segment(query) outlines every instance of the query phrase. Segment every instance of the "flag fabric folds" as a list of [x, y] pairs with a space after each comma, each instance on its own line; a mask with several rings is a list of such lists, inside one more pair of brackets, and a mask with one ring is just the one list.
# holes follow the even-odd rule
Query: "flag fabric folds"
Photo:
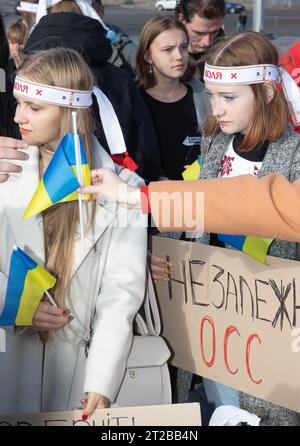
[[218, 239], [223, 242], [243, 252], [254, 259], [264, 264], [266, 263], [266, 257], [270, 246], [274, 239], [268, 238], [261, 238], [249, 236], [238, 235], [218, 234]]
[[[48, 208], [58, 202], [73, 201], [78, 199], [78, 195], [77, 191], [79, 184], [76, 173], [76, 166], [74, 142], [74, 134], [72, 133], [64, 136], [59, 145], [32, 198], [23, 215], [24, 220]], [[82, 139], [79, 136], [81, 157], [82, 165], [81, 164], [82, 171], [83, 185], [91, 185], [90, 170], [85, 153]], [[91, 195], [84, 195], [84, 199], [89, 199]]]
[[45, 291], [53, 287], [56, 282], [56, 278], [40, 266], [23, 251], [19, 247], [14, 247], [11, 257], [8, 281], [5, 300], [3, 310], [0, 316], [0, 326], [27, 326], [32, 325], [33, 317]]
[[186, 181], [191, 181], [196, 180], [198, 179], [200, 175], [201, 163], [201, 157], [200, 157], [195, 161], [192, 164], [186, 168], [182, 174], [183, 179]]

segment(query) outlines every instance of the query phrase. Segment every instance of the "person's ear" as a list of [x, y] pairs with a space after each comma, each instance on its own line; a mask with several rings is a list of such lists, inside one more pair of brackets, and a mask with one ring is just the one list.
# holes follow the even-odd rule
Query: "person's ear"
[[149, 50], [147, 50], [144, 55], [144, 60], [148, 63], [152, 63], [152, 60], [151, 59]]
[[274, 81], [268, 81], [264, 83], [265, 94], [266, 102], [269, 103], [271, 102], [274, 97], [276, 88], [277, 88]]

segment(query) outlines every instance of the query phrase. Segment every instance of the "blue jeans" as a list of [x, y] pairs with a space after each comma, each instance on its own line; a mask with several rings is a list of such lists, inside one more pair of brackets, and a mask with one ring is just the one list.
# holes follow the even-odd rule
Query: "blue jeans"
[[202, 383], [193, 390], [189, 392], [188, 402], [200, 402], [201, 411], [202, 425], [204, 426], [208, 426], [211, 417], [213, 413], [216, 408], [222, 405], [231, 405], [240, 408], [239, 398], [239, 394], [237, 390], [225, 385], [211, 380], [206, 378], [202, 378]]

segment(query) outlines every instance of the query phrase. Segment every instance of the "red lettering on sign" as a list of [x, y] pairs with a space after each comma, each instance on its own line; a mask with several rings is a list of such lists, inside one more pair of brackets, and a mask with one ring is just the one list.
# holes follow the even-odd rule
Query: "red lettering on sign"
[[231, 79], [237, 79], [237, 73], [231, 73]]
[[[210, 368], [214, 365], [216, 354], [216, 338], [214, 324], [212, 318], [208, 316], [205, 316], [202, 320], [200, 330], [200, 339], [201, 351], [202, 357], [208, 368]], [[203, 332], [204, 324], [206, 321], [211, 325], [212, 331], [212, 357], [210, 361], [207, 361], [204, 354], [203, 337]]]
[[238, 370], [239, 369], [231, 370], [228, 363], [228, 340], [232, 333], [237, 333], [240, 337], [240, 334], [238, 330], [235, 326], [231, 325], [226, 329], [224, 337], [224, 357], [225, 365], [230, 374], [234, 374], [233, 375], [237, 374]]
[[251, 380], [256, 384], [261, 384], [262, 380], [262, 379], [255, 380], [252, 375], [250, 367], [250, 349], [252, 341], [256, 338], [259, 342], [260, 345], [261, 343], [261, 341], [259, 337], [255, 332], [254, 334], [250, 335], [247, 342], [246, 353], [246, 365], [248, 374]]
[[[215, 325], [213, 319], [208, 315], [202, 318], [200, 328], [200, 343], [201, 355], [205, 364], [209, 368], [213, 367], [217, 358], [216, 345], [216, 341], [217, 337]], [[239, 370], [238, 368], [234, 369], [231, 368], [228, 361], [228, 344], [230, 336], [234, 333], [241, 337], [240, 333], [236, 327], [231, 325], [226, 328], [224, 335], [223, 345], [224, 351], [223, 353], [224, 357], [224, 363], [225, 367], [230, 374], [234, 375], [238, 374]], [[250, 366], [250, 355], [251, 345], [255, 338], [257, 339], [261, 345], [261, 338], [255, 333], [252, 333], [248, 338], [246, 344], [246, 365], [247, 373], [251, 381], [258, 385], [262, 383], [262, 379], [255, 379], [252, 374]], [[209, 324], [212, 330], [212, 338], [211, 342], [212, 348], [212, 355], [210, 360], [206, 359], [204, 351], [204, 339], [207, 339], [204, 334], [204, 330], [205, 322]]]

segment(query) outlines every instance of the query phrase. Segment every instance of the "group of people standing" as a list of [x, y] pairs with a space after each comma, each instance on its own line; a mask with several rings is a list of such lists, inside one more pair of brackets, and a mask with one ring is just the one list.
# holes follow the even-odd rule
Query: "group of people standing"
[[[224, 36], [224, 0], [180, 0], [174, 16], [159, 16], [148, 21], [143, 27], [137, 47], [131, 42], [128, 58], [115, 43], [116, 30], [104, 23], [100, 1], [78, 0], [30, 1], [22, 2], [29, 35], [20, 61], [15, 65], [8, 62], [8, 46], [3, 45], [1, 67], [7, 70], [7, 92], [1, 95], [1, 131], [0, 144], [0, 226], [4, 241], [0, 248], [0, 271], [7, 275], [12, 245], [26, 249], [58, 279], [53, 293], [58, 309], [45, 302], [41, 303], [30, 327], [15, 327], [9, 330], [6, 361], [0, 363], [0, 379], [8, 385], [0, 388], [1, 413], [33, 412], [71, 409], [70, 402], [77, 401], [83, 409], [83, 418], [91, 415], [96, 407], [106, 407], [115, 400], [124, 373], [132, 339], [132, 322], [144, 298], [147, 255], [146, 215], [140, 217], [145, 227], [114, 227], [121, 207], [111, 203], [85, 203], [85, 249], [78, 241], [78, 210], [75, 202], [54, 205], [35, 220], [22, 221], [21, 216], [35, 188], [49, 165], [62, 137], [71, 131], [71, 110], [78, 111], [78, 129], [83, 138], [90, 166], [96, 169], [108, 166], [132, 186], [142, 186], [142, 181], [181, 180], [184, 169], [201, 158], [201, 179], [232, 177], [246, 174], [261, 177], [274, 173], [281, 174], [291, 182], [300, 176], [299, 137], [289, 123], [291, 116], [287, 101], [278, 85], [281, 81], [278, 52], [271, 42], [259, 33], [245, 32], [229, 37]], [[225, 404], [240, 406], [239, 392], [203, 377], [202, 384], [191, 390], [188, 400], [201, 402], [203, 420], [207, 425], [212, 409]], [[74, 382], [79, 346], [85, 335], [86, 325], [92, 316], [93, 334], [86, 363], [84, 382], [76, 389]], [[299, 243], [275, 239], [268, 252], [277, 257], [299, 260]], [[153, 280], [170, 278], [170, 270], [163, 259], [149, 254], [148, 260]], [[277, 407], [277, 423], [298, 424], [298, 415]], [[194, 234], [193, 242], [224, 246], [214, 233]], [[45, 99], [33, 95], [30, 86], [64, 92], [63, 99], [49, 93]], [[82, 106], [65, 99], [70, 89], [75, 95], [83, 92], [88, 101]], [[104, 108], [110, 112], [110, 130], [103, 115]], [[185, 239], [186, 233], [166, 233], [170, 237]], [[274, 407], [267, 402], [264, 406], [265, 418]], [[25, 87], [21, 90], [15, 87], [15, 79]], [[11, 139], [21, 135], [23, 142]], [[107, 225], [99, 224], [104, 219]]]

